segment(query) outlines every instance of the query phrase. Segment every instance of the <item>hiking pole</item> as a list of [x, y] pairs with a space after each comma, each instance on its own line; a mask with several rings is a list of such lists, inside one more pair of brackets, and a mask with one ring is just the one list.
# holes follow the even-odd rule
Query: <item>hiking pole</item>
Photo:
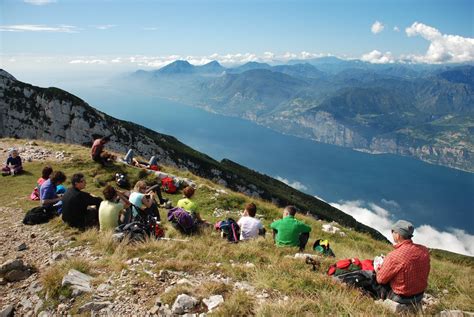
[[174, 241], [183, 242], [189, 242], [189, 240], [179, 239], [169, 238], [163, 237], [161, 238], [156, 239], [159, 240]]

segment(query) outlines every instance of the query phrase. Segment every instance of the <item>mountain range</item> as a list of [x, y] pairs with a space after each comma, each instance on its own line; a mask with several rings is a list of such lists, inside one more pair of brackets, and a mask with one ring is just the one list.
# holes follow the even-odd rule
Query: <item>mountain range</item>
[[8, 137], [28, 139], [37, 139], [90, 146], [96, 137], [111, 136], [111, 142], [106, 146], [119, 153], [125, 153], [130, 148], [143, 157], [157, 156], [161, 164], [187, 170], [198, 176], [209, 179], [216, 183], [252, 197], [260, 198], [282, 206], [293, 204], [302, 211], [324, 220], [335, 221], [343, 225], [368, 234], [379, 240], [388, 241], [379, 231], [358, 222], [352, 217], [313, 196], [305, 194], [275, 179], [247, 168], [227, 159], [218, 162], [210, 157], [191, 148], [180, 142], [174, 137], [156, 132], [131, 122], [119, 120], [95, 109], [78, 97], [58, 88], [40, 88], [17, 80], [6, 71], [0, 69], [0, 137]]
[[147, 89], [160, 96], [170, 98], [220, 114], [244, 118], [281, 132], [322, 142], [374, 153], [390, 153], [415, 157], [428, 162], [474, 172], [474, 81], [473, 77], [474, 65], [451, 65], [371, 64], [356, 60], [350, 61], [327, 57], [318, 59], [299, 61], [291, 61], [286, 64], [273, 66], [265, 63], [250, 62], [234, 68], [226, 68], [215, 61], [202, 66], [195, 66], [185, 61], [176, 61], [158, 70], [152, 71], [138, 71], [115, 82], [118, 86], [125, 84], [128, 89]]

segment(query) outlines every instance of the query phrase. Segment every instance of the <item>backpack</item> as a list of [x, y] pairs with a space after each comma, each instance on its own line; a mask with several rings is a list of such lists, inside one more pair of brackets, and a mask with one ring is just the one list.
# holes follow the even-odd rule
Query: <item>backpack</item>
[[366, 293], [376, 298], [379, 291], [379, 289], [375, 280], [374, 272], [369, 270], [359, 270], [357, 271], [349, 272], [333, 277], [336, 279], [350, 286], [360, 288]]
[[177, 192], [177, 188], [172, 178], [170, 177], [166, 177], [161, 180], [163, 190], [167, 193], [171, 193], [170, 194]]
[[125, 175], [120, 173], [117, 173], [116, 176], [116, 183], [119, 187], [123, 188], [127, 187], [128, 183], [128, 181]]
[[348, 273], [353, 271], [357, 271], [362, 269], [361, 262], [358, 258], [354, 258], [352, 259], [345, 259], [337, 261], [337, 262], [329, 267], [327, 274], [330, 275], [338, 276], [342, 274]]
[[196, 227], [197, 227], [194, 219], [188, 212], [183, 209], [179, 207], [171, 208], [168, 212], [168, 221], [172, 222], [178, 230], [185, 234], [190, 234], [196, 231]]
[[123, 224], [117, 227], [115, 230], [116, 233], [122, 233], [126, 236], [127, 236], [130, 242], [144, 242], [148, 236], [149, 238], [151, 234], [151, 233], [150, 229], [148, 225], [141, 222], [132, 222], [128, 224]]
[[54, 209], [50, 207], [39, 206], [33, 208], [26, 213], [24, 218], [23, 220], [23, 224], [28, 225], [32, 225], [46, 223], [48, 222], [57, 215]]
[[216, 224], [215, 226], [216, 230], [222, 231], [223, 237], [226, 237], [228, 241], [234, 243], [238, 243], [238, 242], [240, 238], [240, 228], [236, 221], [231, 218], [227, 218], [229, 219], [221, 221], [217, 223]]
[[[322, 255], [330, 257], [335, 257], [335, 255], [331, 248], [330, 247], [329, 242], [326, 241], [328, 240], [317, 239], [313, 245], [313, 250], [318, 252]], [[323, 241], [327, 242], [327, 245], [321, 244], [322, 240]]]

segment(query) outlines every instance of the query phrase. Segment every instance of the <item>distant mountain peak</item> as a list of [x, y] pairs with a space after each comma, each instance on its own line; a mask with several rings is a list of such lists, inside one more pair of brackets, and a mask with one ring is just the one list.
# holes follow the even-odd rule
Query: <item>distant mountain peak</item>
[[177, 60], [165, 66], [158, 70], [158, 73], [165, 74], [176, 74], [193, 73], [195, 67], [187, 61], [185, 60]]
[[201, 66], [197, 66], [195, 67], [198, 72], [201, 73], [222, 73], [226, 68], [224, 67], [218, 62], [215, 60]]

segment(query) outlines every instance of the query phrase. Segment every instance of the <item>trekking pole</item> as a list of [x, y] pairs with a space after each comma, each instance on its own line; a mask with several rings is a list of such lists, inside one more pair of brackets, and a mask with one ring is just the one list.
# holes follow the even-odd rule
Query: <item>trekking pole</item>
[[159, 240], [174, 241], [183, 242], [189, 242], [189, 240], [181, 239], [167, 238], [163, 237], [161, 238], [156, 239]]

